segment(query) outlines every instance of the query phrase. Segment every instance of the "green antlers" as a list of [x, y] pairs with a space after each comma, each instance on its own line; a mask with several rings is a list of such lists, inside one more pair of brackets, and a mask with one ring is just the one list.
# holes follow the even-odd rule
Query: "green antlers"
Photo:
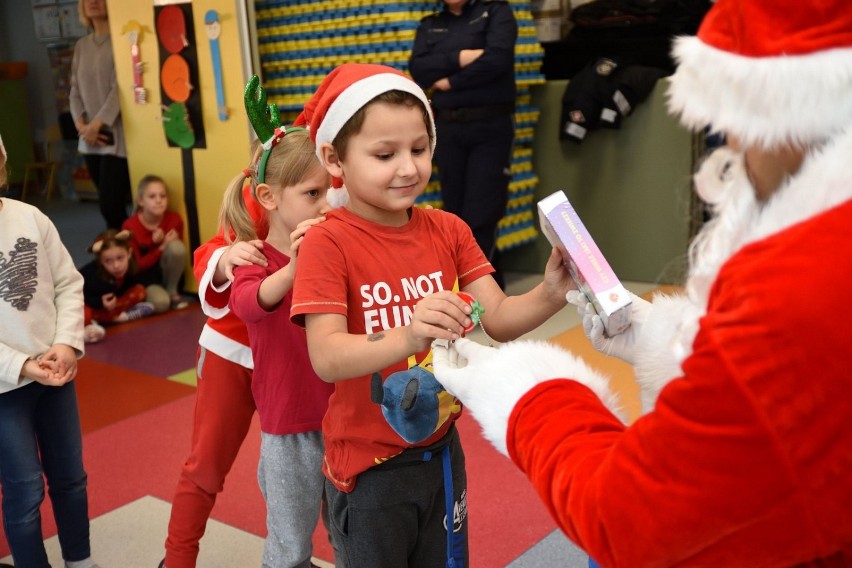
[[292, 132], [306, 130], [301, 127], [292, 127], [282, 128], [281, 126], [279, 110], [275, 104], [267, 104], [267, 95], [260, 83], [258, 75], [253, 75], [246, 86], [244, 99], [247, 114], [255, 132], [262, 143], [264, 151], [257, 167], [257, 177], [258, 183], [264, 183], [266, 166], [273, 147], [285, 136]]
[[276, 135], [275, 129], [280, 127], [280, 116], [278, 108], [275, 104], [267, 104], [267, 95], [260, 83], [258, 75], [253, 75], [246, 86], [244, 98], [246, 111], [255, 132], [262, 143], [265, 149], [269, 150]]

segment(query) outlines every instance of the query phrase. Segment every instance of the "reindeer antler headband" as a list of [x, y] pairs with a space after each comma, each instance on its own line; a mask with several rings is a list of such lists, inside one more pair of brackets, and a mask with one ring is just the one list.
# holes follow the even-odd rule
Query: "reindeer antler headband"
[[258, 183], [264, 183], [266, 166], [272, 149], [283, 137], [292, 132], [307, 130], [301, 127], [281, 127], [280, 116], [278, 108], [275, 104], [267, 104], [267, 95], [260, 83], [260, 78], [253, 74], [246, 86], [244, 98], [246, 111], [253, 128], [262, 144], [264, 151], [257, 167], [257, 177]]

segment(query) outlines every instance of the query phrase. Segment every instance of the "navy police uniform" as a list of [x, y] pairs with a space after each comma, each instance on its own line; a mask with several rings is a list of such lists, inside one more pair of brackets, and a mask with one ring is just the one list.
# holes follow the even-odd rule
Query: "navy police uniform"
[[[475, 239], [499, 272], [494, 276], [502, 286], [496, 247], [497, 224], [504, 215], [507, 203], [514, 132], [513, 115], [516, 95], [514, 71], [514, 49], [518, 28], [511, 5], [507, 1], [469, 0], [463, 5], [461, 15], [454, 15], [446, 9], [422, 19], [417, 31], [409, 64], [411, 74], [416, 83], [427, 91], [437, 80], [448, 78], [451, 90], [431, 90], [431, 100], [440, 141], [435, 156], [441, 187], [444, 209], [459, 216], [471, 227]], [[465, 67], [459, 65], [459, 52], [464, 49], [484, 49], [483, 55]]]

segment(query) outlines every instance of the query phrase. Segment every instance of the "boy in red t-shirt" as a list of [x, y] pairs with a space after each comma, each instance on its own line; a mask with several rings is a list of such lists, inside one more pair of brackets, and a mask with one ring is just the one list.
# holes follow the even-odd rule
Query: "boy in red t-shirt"
[[[430, 178], [435, 139], [434, 121], [425, 94], [409, 77], [387, 66], [345, 63], [328, 75], [295, 123], [308, 125], [320, 158], [338, 189], [329, 192], [329, 203], [340, 203], [347, 192], [349, 201], [306, 234], [299, 256], [291, 312], [294, 322], [305, 324], [311, 361], [319, 377], [336, 385], [322, 426], [326, 449], [324, 467], [337, 566], [369, 567], [442, 566], [450, 555], [458, 565], [467, 565], [467, 512], [464, 455], [453, 423], [462, 409], [448, 392], [438, 392], [436, 429], [425, 439], [409, 443], [389, 425], [375, 401], [374, 374], [387, 383], [389, 375], [415, 367], [428, 370], [431, 360], [430, 344], [434, 339], [455, 340], [471, 322], [471, 308], [454, 291], [469, 291], [484, 308], [483, 324], [494, 338], [508, 341], [536, 327], [564, 306], [570, 280], [558, 254], [550, 255], [542, 284], [523, 296], [507, 298], [490, 274], [494, 271], [463, 221], [448, 212], [413, 207]], [[424, 381], [430, 374], [417, 373]]]

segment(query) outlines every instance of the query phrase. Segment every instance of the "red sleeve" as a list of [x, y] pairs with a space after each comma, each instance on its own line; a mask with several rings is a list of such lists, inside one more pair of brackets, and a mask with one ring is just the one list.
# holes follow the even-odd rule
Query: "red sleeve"
[[[193, 271], [196, 281], [201, 282], [203, 276], [207, 270], [208, 263], [213, 252], [220, 248], [228, 245], [225, 239], [222, 227], [219, 227], [215, 235], [195, 250], [193, 256]], [[260, 239], [266, 239], [267, 229], [263, 211], [251, 195], [251, 187], [247, 184], [243, 189], [243, 198], [245, 201], [247, 209], [251, 217], [255, 222], [255, 227]], [[181, 218], [181, 232], [183, 222]]]
[[166, 211], [164, 219], [163, 228], [164, 233], [174, 229], [177, 233], [180, 239], [183, 239], [184, 233], [184, 225], [182, 217], [177, 213], [173, 211]]
[[[130, 231], [133, 237], [131, 241], [132, 246], [136, 260], [137, 272], [145, 272], [156, 266], [159, 262], [162, 252], [159, 247], [154, 244], [151, 231], [144, 227], [139, 219], [139, 215], [137, 211], [123, 223], [122, 228]], [[143, 249], [147, 251], [143, 253]]]
[[293, 297], [291, 309], [291, 322], [304, 328], [306, 314], [332, 313], [348, 316], [348, 304], [347, 287], [348, 281], [346, 263], [342, 252], [329, 232], [321, 224], [312, 227], [306, 234], [300, 247], [293, 290]]
[[204, 274], [207, 270], [208, 263], [213, 252], [222, 247], [227, 246], [222, 230], [220, 229], [216, 235], [200, 246], [194, 251], [193, 258], [193, 272], [197, 281], [200, 282]]
[[230, 294], [229, 307], [239, 319], [246, 323], [255, 323], [270, 314], [259, 305], [257, 298], [259, 287], [268, 275], [267, 270], [263, 267], [251, 265], [237, 267], [234, 271], [234, 279], [230, 288]]
[[[602, 565], [631, 567], [688, 563], [736, 531], [758, 523], [795, 492], [778, 447], [746, 393], [736, 383], [725, 359], [713, 348], [702, 348], [698, 339], [695, 354], [684, 367], [690, 380], [675, 380], [662, 392], [655, 410], [626, 429], [585, 386], [570, 380], [549, 381], [532, 390], [516, 405], [509, 422], [507, 440], [513, 461], [525, 472], [563, 531]], [[757, 548], [761, 533], [748, 537], [749, 546]], [[740, 560], [730, 545], [722, 548]], [[721, 559], [714, 565], [726, 565]]]

